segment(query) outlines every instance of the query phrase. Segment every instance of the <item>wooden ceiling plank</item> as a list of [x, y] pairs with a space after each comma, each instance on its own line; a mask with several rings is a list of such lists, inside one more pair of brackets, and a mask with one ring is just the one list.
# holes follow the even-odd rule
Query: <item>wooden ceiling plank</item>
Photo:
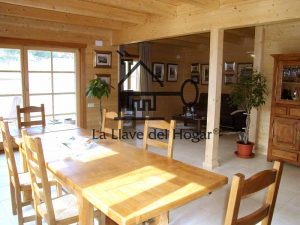
[[135, 12], [127, 10], [124, 10], [112, 7], [97, 4], [89, 2], [84, 2], [77, 0], [60, 1], [58, 0], [44, 0], [40, 1], [32, 0], [0, 0], [0, 2], [36, 8], [61, 12], [81, 15], [105, 19], [109, 19], [119, 21], [127, 22], [137, 24], [144, 24], [149, 16], [150, 15]]
[[47, 21], [43, 21], [31, 19], [17, 17], [2, 15], [0, 15], [0, 24], [4, 24], [17, 27], [21, 27], [34, 28], [48, 30], [57, 32], [64, 31], [78, 33], [83, 33], [87, 35], [91, 35], [96, 36], [103, 33], [111, 33], [111, 30], [107, 30], [100, 28], [91, 27], [75, 25], [67, 24], [60, 23]]
[[81, 1], [87, 2], [91, 2], [103, 5], [111, 6], [124, 9], [140, 12], [152, 14], [166, 16], [176, 16], [177, 12], [177, 7], [173, 5], [165, 3], [161, 1], [157, 0], [158, 1], [152, 0], [153, 1], [145, 0], [130, 0], [125, 2], [124, 4], [124, 0], [83, 0]]
[[215, 8], [220, 6], [220, 0], [180, 0], [184, 3], [192, 5], [197, 7], [206, 8]]
[[181, 40], [177, 40], [172, 38], [173, 39], [166, 39], [156, 40], [150, 43], [152, 43], [168, 45], [176, 46], [181, 47], [192, 48], [196, 49], [203, 48], [207, 47], [207, 45], [199, 43], [193, 43]]
[[29, 7], [20, 6], [11, 4], [4, 3], [0, 3], [0, 14], [4, 15], [20, 17], [34, 19], [57, 22], [84, 26], [95, 27], [110, 29], [115, 30], [121, 29], [129, 26], [133, 24], [123, 22], [108, 20], [92, 17], [78, 15], [67, 13], [52, 11], [48, 10]]

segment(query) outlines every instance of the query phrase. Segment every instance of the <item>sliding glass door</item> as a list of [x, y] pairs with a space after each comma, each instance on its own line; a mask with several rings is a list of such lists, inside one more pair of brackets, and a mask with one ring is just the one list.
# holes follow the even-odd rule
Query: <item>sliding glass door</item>
[[29, 101], [30, 105], [39, 105], [44, 102], [46, 115], [51, 123], [58, 123], [63, 122], [64, 119], [71, 119], [75, 120], [76, 116], [76, 61], [75, 53], [71, 52], [45, 51], [39, 50], [28, 50], [28, 61], [29, 95]]
[[77, 68], [76, 63], [76, 51], [63, 50], [57, 49], [45, 49], [27, 48], [24, 47], [20, 48], [0, 48], [0, 116], [2, 116], [7, 120], [16, 121], [16, 105], [27, 106], [39, 106], [41, 103], [45, 105], [46, 118], [48, 123], [62, 123], [66, 121], [71, 121], [75, 122], [77, 117], [76, 84], [76, 72]]

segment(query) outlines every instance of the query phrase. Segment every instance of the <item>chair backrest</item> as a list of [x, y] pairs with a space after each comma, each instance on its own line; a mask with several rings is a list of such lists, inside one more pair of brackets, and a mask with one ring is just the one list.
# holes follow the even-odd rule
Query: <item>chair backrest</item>
[[[247, 179], [246, 180], [244, 174], [236, 174], [233, 178], [225, 221], [225, 225], [233, 225], [256, 224], [262, 220], [262, 225], [270, 225], [272, 220], [273, 213], [275, 205], [280, 182], [282, 173], [283, 166], [282, 162], [275, 161], [274, 164], [273, 169], [267, 170], [262, 171], [254, 175]], [[260, 208], [254, 212], [248, 215], [241, 218], [238, 218], [239, 211], [241, 199], [246, 197], [251, 194], [266, 188], [268, 187], [267, 195], [265, 200]]]
[[[118, 117], [118, 115], [116, 112], [110, 111], [112, 112], [107, 112], [106, 108], [105, 110], [104, 108], [102, 111], [102, 118], [101, 131], [107, 134], [112, 135], [115, 137], [120, 138], [120, 134], [122, 133], [123, 120], [119, 119], [120, 120], [116, 120], [114, 119]], [[113, 123], [116, 123], [117, 126], [116, 129], [107, 126], [107, 120], [109, 120]]]
[[[42, 125], [44, 128], [46, 124], [45, 121], [45, 113], [44, 104], [40, 104], [42, 105], [40, 107], [36, 106], [30, 106], [22, 108], [21, 109], [19, 105], [17, 105], [17, 112], [18, 128], [20, 129], [23, 127], [29, 127], [35, 125]], [[34, 113], [35, 112], [40, 112], [41, 114], [41, 120], [31, 121], [30, 117], [30, 113]], [[21, 120], [21, 116], [22, 112], [24, 115], [24, 121]], [[29, 121], [25, 121], [27, 120], [25, 119], [28, 115]]]
[[6, 159], [9, 173], [10, 181], [13, 183], [16, 190], [16, 191], [20, 191], [20, 185], [19, 181], [18, 172], [17, 168], [14, 154], [13, 149], [13, 141], [9, 131], [8, 123], [3, 121], [3, 119], [4, 118], [0, 117], [0, 125], [3, 141], [3, 145]]
[[39, 205], [44, 202], [47, 210], [47, 214], [45, 218], [48, 224], [54, 224], [55, 220], [55, 216], [52, 203], [51, 196], [51, 190], [47, 175], [46, 168], [41, 139], [37, 137], [30, 137], [27, 132], [24, 128], [22, 131], [22, 138], [24, 143], [24, 147], [26, 151], [26, 158], [30, 174], [31, 182], [31, 186], [33, 194], [34, 205], [35, 211]]
[[[145, 120], [144, 135], [143, 144], [143, 148], [148, 151], [148, 145], [153, 146], [158, 148], [162, 148], [167, 150], [167, 155], [169, 158], [173, 158], [173, 150], [174, 134], [174, 130], [176, 126], [176, 121], [171, 119], [170, 123], [163, 120]], [[153, 128], [157, 129], [166, 130], [168, 131], [168, 142], [164, 142], [154, 138], [149, 138], [149, 128]]]

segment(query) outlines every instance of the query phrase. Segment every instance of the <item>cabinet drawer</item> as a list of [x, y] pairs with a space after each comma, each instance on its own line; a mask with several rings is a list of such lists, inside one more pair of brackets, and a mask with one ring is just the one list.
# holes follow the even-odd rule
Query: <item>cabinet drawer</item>
[[276, 107], [275, 110], [275, 114], [280, 116], [281, 115], [287, 115], [287, 108], [285, 107]]
[[296, 153], [286, 151], [278, 150], [273, 149], [272, 152], [272, 156], [279, 158], [284, 159], [291, 161], [297, 162], [298, 158], [298, 154]]
[[300, 108], [290, 108], [290, 116], [293, 116], [300, 117]]

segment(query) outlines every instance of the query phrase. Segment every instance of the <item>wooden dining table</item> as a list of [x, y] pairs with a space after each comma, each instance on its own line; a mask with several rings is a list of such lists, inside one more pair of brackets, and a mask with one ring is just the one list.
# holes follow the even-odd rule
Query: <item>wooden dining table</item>
[[91, 140], [91, 131], [83, 129], [74, 129], [66, 131], [46, 132], [39, 133], [31, 131], [31, 134], [41, 137], [47, 167], [68, 190], [77, 196], [79, 205], [79, 225], [93, 225], [93, 217], [94, 207], [100, 210], [106, 217], [105, 224], [111, 224], [128, 225], [139, 224], [150, 219], [150, 224], [157, 224], [164, 225], [168, 224], [168, 211], [206, 195], [228, 183], [228, 177], [189, 165], [185, 163], [146, 151], [119, 140], [108, 139]]

